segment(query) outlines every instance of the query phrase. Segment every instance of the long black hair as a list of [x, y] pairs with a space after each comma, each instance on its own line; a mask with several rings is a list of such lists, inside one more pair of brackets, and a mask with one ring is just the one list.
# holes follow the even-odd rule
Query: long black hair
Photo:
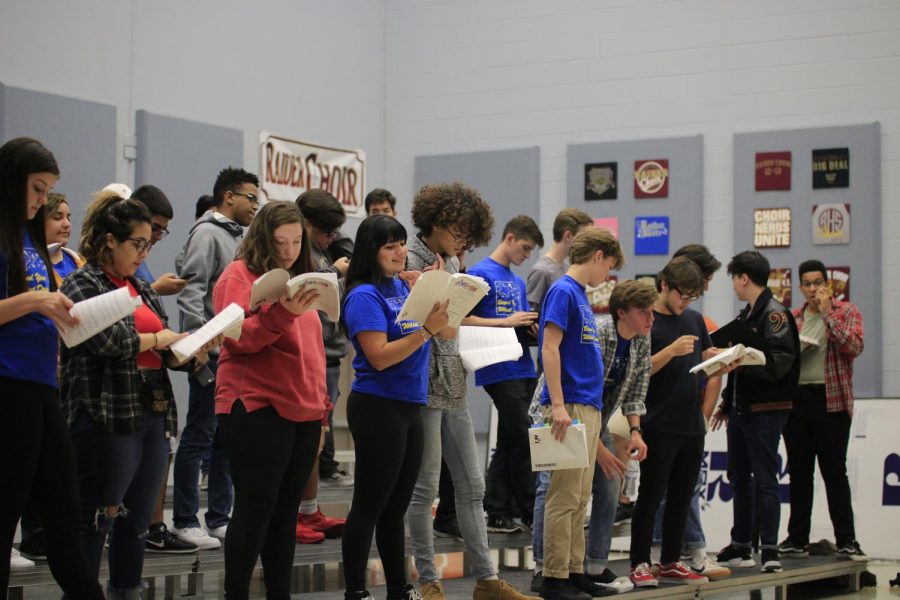
[[[353, 252], [346, 277], [344, 303], [352, 288], [368, 283], [378, 286], [385, 284], [388, 280], [385, 276], [378, 261], [378, 253], [382, 246], [395, 242], [406, 242], [407, 234], [405, 227], [398, 221], [392, 217], [384, 215], [373, 215], [363, 220], [357, 231]], [[344, 311], [342, 306], [342, 316]]]
[[[10, 140], [0, 148], [0, 248], [7, 256], [7, 292], [9, 296], [27, 291], [23, 253], [24, 249], [24, 230], [28, 232], [37, 252], [45, 264], [49, 275], [53, 272], [47, 249], [44, 225], [45, 217], [44, 206], [40, 209], [33, 219], [27, 221], [27, 186], [28, 176], [35, 173], [51, 173], [58, 176], [60, 172], [54, 155], [36, 139], [21, 137]], [[50, 291], [56, 291], [55, 278], [51, 276], [49, 280]]]

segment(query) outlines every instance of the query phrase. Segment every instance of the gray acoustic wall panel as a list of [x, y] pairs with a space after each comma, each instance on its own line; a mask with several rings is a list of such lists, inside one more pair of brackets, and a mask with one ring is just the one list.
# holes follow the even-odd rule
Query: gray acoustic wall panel
[[[243, 134], [241, 130], [212, 125], [154, 114], [145, 110], [139, 110], [136, 115], [137, 155], [135, 187], [145, 184], [151, 184], [163, 189], [173, 206], [174, 216], [168, 228], [171, 233], [153, 248], [147, 259], [147, 264], [155, 276], [175, 270], [175, 258], [180, 251], [194, 222], [195, 204], [200, 195], [211, 194], [215, 180], [220, 170], [228, 166], [243, 167]], [[179, 410], [179, 420], [183, 425], [187, 407], [188, 389], [186, 377], [180, 373], [172, 373]], [[170, 327], [177, 330], [179, 318], [175, 296], [164, 297], [164, 304], [170, 320]]]
[[[772, 268], [791, 268], [793, 307], [800, 307], [804, 302], [797, 269], [805, 259], [820, 259], [827, 267], [850, 266], [850, 300], [859, 307], [865, 321], [865, 350], [860, 360], [855, 362], [854, 379], [855, 394], [860, 397], [882, 397], [881, 267], [881, 178], [880, 125], [874, 123], [862, 125], [735, 134], [734, 140], [734, 252], [754, 248], [754, 210], [769, 208], [791, 208], [791, 234], [790, 247], [757, 249], [768, 258]], [[812, 217], [814, 204], [848, 203], [850, 207], [850, 244], [812, 245]], [[812, 150], [847, 148], [849, 153], [849, 187], [814, 190], [812, 182]], [[791, 189], [783, 191], [755, 191], [755, 153], [791, 151]]]
[[[487, 247], [474, 250], [466, 258], [466, 264], [471, 266], [489, 254], [499, 242], [503, 227], [509, 219], [521, 214], [529, 215], [539, 223], [540, 201], [540, 148], [534, 148], [415, 157], [415, 190], [427, 184], [458, 182], [474, 187], [492, 207], [495, 221], [492, 240]], [[483, 389], [474, 387], [474, 376], [469, 376], [469, 404], [476, 432], [483, 435], [489, 430], [491, 399]], [[541, 253], [538, 248], [529, 260], [513, 270], [524, 279], [531, 266]], [[546, 245], [553, 241], [548, 232], [544, 232]], [[401, 215], [403, 222], [409, 222], [409, 215]]]
[[0, 84], [0, 145], [15, 137], [26, 136], [36, 138], [54, 153], [61, 171], [61, 177], [54, 190], [66, 195], [71, 208], [73, 229], [69, 244], [72, 248], [77, 248], [85, 210], [93, 193], [115, 180], [117, 143], [115, 106], [13, 87]]

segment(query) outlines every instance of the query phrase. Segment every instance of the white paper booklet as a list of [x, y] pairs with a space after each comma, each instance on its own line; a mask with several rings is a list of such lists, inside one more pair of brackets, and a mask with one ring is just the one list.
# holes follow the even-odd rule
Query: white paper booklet
[[578, 468], [585, 468], [590, 465], [585, 427], [583, 423], [569, 425], [562, 443], [554, 438], [550, 426], [532, 426], [528, 431], [532, 465], [532, 471], [541, 471]]
[[311, 309], [323, 311], [331, 321], [338, 321], [340, 317], [340, 288], [336, 274], [331, 272], [325, 273], [307, 273], [291, 278], [289, 272], [284, 269], [273, 269], [263, 275], [254, 282], [251, 293], [250, 309], [255, 310], [261, 305], [277, 302], [285, 292], [291, 297], [301, 289], [313, 287], [319, 291], [319, 298], [312, 304]]
[[185, 362], [200, 352], [201, 348], [217, 336], [221, 334], [236, 340], [240, 338], [242, 324], [244, 320], [244, 309], [236, 303], [231, 303], [203, 326], [192, 334], [173, 343], [169, 348], [180, 362]]
[[460, 273], [452, 275], [442, 270], [426, 271], [420, 276], [403, 305], [395, 322], [414, 321], [420, 324], [424, 322], [436, 301], [444, 302], [450, 300], [448, 311], [449, 318], [448, 327], [458, 328], [462, 320], [490, 290], [490, 286], [483, 278]]
[[690, 369], [690, 373], [696, 373], [702, 370], [707, 376], [713, 376], [720, 370], [722, 366], [738, 361], [741, 366], [747, 366], [766, 365], [766, 360], [765, 355], [760, 350], [750, 347], [746, 347], [742, 344], [738, 344], [725, 350], [713, 357], [696, 365]]
[[522, 357], [523, 351], [514, 328], [508, 327], [489, 327], [461, 326], [459, 333], [459, 351], [464, 366], [470, 373], [486, 366], [503, 362], [517, 360]]
[[819, 342], [814, 338], [800, 334], [799, 337], [801, 344], [801, 352], [805, 350], [810, 347], [819, 347]]
[[71, 315], [78, 318], [80, 322], [78, 326], [72, 327], [67, 327], [65, 331], [60, 331], [60, 336], [64, 344], [69, 348], [77, 346], [120, 320], [133, 313], [135, 309], [141, 305], [142, 301], [139, 296], [132, 298], [127, 287], [123, 287], [77, 303], [73, 307], [70, 311]]

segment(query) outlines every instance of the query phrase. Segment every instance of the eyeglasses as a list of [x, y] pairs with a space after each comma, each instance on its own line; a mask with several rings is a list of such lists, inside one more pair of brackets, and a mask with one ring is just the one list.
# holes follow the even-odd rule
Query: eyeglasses
[[139, 255], [146, 251], [148, 251], [151, 245], [151, 241], [143, 238], [127, 238], [128, 241], [132, 242], [136, 249]]
[[671, 288], [676, 291], [680, 296], [681, 299], [684, 300], [696, 301], [702, 297], [702, 293], [693, 295], [684, 293], [681, 290], [674, 286]]
[[232, 192], [231, 191], [232, 195], [241, 196], [245, 197], [251, 204], [256, 204], [260, 201], [257, 195], [238, 192]]
[[164, 238], [170, 233], [168, 229], [156, 223], [151, 224], [152, 231], [155, 235], [159, 235], [160, 238]]
[[454, 233], [451, 229], [447, 228], [446, 230], [455, 243], [468, 244], [468, 240], [467, 236], [454, 234]]
[[820, 278], [810, 281], [801, 281], [800, 286], [804, 288], [820, 287], [825, 284], [825, 280]]

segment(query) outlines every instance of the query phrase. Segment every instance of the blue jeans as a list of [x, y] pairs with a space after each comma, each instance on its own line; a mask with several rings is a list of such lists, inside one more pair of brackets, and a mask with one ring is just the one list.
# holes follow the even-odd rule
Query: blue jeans
[[[203, 386], [193, 377], [189, 377], [189, 406], [184, 429], [181, 434], [174, 462], [173, 520], [175, 528], [199, 527], [198, 511], [200, 507], [199, 488], [200, 464], [211, 448], [210, 467], [208, 477], [208, 508], [205, 518], [208, 529], [228, 524], [233, 498], [232, 484], [227, 454], [221, 436], [217, 435], [217, 421], [215, 415], [215, 383]], [[210, 357], [209, 367], [215, 374], [217, 365], [216, 358]]]
[[[103, 546], [109, 533], [109, 585], [112, 590], [127, 591], [140, 587], [144, 556], [145, 538], [165, 472], [169, 451], [169, 444], [165, 434], [165, 417], [145, 413], [142, 419], [143, 431], [134, 433], [110, 433], [92, 420], [86, 412], [80, 411], [70, 428], [76, 459], [82, 508], [80, 533], [81, 543], [95, 571], [99, 574]], [[123, 505], [128, 515], [110, 518], [105, 516], [105, 507]]]
[[442, 455], [452, 476], [455, 492], [457, 517], [472, 575], [479, 580], [495, 574], [488, 545], [483, 501], [485, 490], [484, 476], [480, 467], [473, 425], [468, 408], [446, 410], [424, 407], [421, 412], [424, 436], [424, 449], [421, 468], [407, 513], [412, 549], [420, 582], [433, 582], [439, 579], [434, 563], [434, 541], [432, 505], [438, 491]]
[[[705, 549], [707, 545], [702, 527], [700, 511], [700, 502], [705, 486], [704, 474], [701, 469], [690, 504], [682, 544], [682, 555], [689, 555], [692, 551]], [[653, 537], [653, 544], [660, 544], [662, 540], [662, 522], [666, 501], [664, 497], [656, 513]]]
[[750, 549], [753, 541], [753, 522], [755, 510], [759, 511], [758, 517], [760, 537], [760, 549], [777, 549], [781, 510], [778, 480], [778, 447], [782, 431], [789, 415], [788, 411], [778, 411], [739, 415], [733, 407], [729, 414], [727, 430], [728, 464], [727, 474], [734, 492], [733, 515], [733, 527], [731, 531], [731, 546], [740, 549]]
[[[619, 478], [608, 479], [596, 463], [592, 487], [592, 502], [586, 550], [586, 564], [605, 565], [611, 548], [613, 524], [622, 482]], [[538, 485], [536, 490], [532, 529], [533, 535], [533, 556], [536, 564], [540, 569], [543, 564], [543, 548], [544, 510], [547, 490], [550, 482], [550, 471], [541, 471], [538, 476]], [[615, 453], [611, 433], [605, 427], [599, 439], [609, 451]]]

